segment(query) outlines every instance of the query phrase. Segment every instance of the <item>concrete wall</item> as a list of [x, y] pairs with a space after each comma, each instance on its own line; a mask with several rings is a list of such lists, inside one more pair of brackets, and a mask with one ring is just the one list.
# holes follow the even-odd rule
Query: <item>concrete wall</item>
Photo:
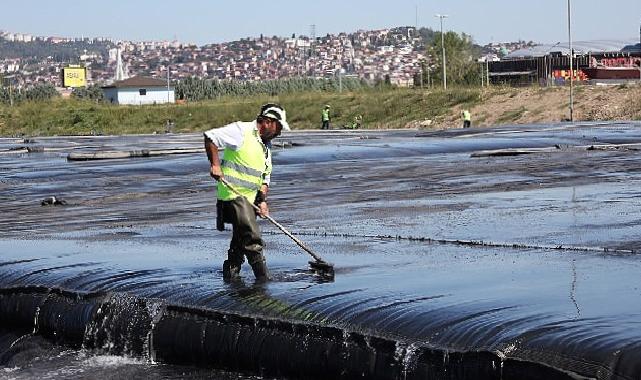
[[[106, 102], [111, 102], [115, 104], [128, 105], [133, 105], [154, 104], [171, 103], [175, 103], [175, 93], [173, 89], [170, 89], [168, 96], [166, 87], [149, 87], [145, 88], [113, 88], [103, 89]], [[140, 92], [142, 89], [146, 90], [146, 94], [141, 96]]]

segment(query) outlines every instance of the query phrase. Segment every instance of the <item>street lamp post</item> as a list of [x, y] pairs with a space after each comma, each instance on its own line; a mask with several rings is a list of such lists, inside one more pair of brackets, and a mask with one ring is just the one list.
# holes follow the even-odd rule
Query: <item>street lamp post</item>
[[574, 122], [573, 111], [573, 75], [574, 77], [573, 54], [572, 38], [571, 29], [571, 0], [567, 0], [568, 14], [568, 25], [569, 47], [569, 52], [570, 74], [570, 102], [569, 106], [570, 116], [570, 122]]
[[490, 79], [489, 66], [489, 62], [487, 59], [485, 63], [486, 65], [486, 81], [487, 87], [490, 87]]
[[170, 97], [170, 76], [169, 63], [167, 66], [167, 102], [168, 104], [171, 102]]
[[550, 51], [557, 46], [562, 42], [559, 41], [548, 49], [545, 52], [544, 56], [545, 74], [546, 87], [548, 87], [552, 84], [550, 82], [550, 78], [552, 75], [552, 61], [551, 57], [549, 58], [548, 58]]
[[10, 107], [12, 107], [14, 102], [13, 101], [13, 86], [12, 81], [15, 76], [16, 75], [10, 75], [2, 77], [2, 83], [0, 83], [0, 85], [4, 86], [4, 85], [5, 80], [8, 84], [9, 96]]
[[440, 20], [441, 41], [442, 45], [442, 54], [443, 76], [443, 88], [447, 90], [447, 82], [446, 61], [445, 48], [444, 44], [443, 23], [443, 19], [448, 17], [448, 15], [446, 15], [436, 14], [435, 17], [438, 17]]

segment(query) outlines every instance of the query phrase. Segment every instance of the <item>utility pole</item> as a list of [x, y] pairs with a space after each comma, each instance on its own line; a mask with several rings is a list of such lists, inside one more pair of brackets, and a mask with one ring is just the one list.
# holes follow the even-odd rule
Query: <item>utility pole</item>
[[490, 81], [489, 66], [489, 62], [487, 59], [485, 63], [486, 65], [486, 81], [487, 87], [490, 87]]
[[169, 103], [171, 102], [170, 97], [170, 74], [169, 63], [167, 66], [167, 102]]
[[562, 42], [559, 41], [546, 50], [544, 55], [544, 59], [546, 83], [546, 87], [548, 87], [552, 85], [550, 78], [551, 78], [552, 74], [552, 62], [553, 60], [549, 53], [557, 46]]
[[315, 50], [314, 52], [315, 47], [314, 45], [316, 37], [316, 26], [317, 25], [314, 24], [310, 25], [310, 60], [312, 67], [312, 76], [315, 77], [315, 59], [311, 59], [314, 57]]
[[13, 88], [12, 81], [15, 75], [8, 75], [10, 76], [5, 76], [1, 78], [2, 80], [1, 85], [4, 85], [4, 81], [7, 80], [8, 84], [9, 96], [10, 106], [12, 107], [14, 102], [13, 101]]
[[571, 31], [571, 0], [567, 0], [568, 14], [568, 24], [569, 46], [569, 52], [570, 74], [570, 102], [569, 106], [570, 116], [570, 122], [574, 122], [573, 107], [573, 77], [574, 75], [573, 56], [572, 36]]
[[443, 82], [443, 87], [445, 91], [447, 88], [447, 80], [446, 61], [445, 48], [444, 44], [443, 23], [443, 19], [448, 17], [448, 15], [446, 15], [436, 14], [435, 17], [438, 17], [440, 20], [441, 41], [442, 45], [442, 50]]

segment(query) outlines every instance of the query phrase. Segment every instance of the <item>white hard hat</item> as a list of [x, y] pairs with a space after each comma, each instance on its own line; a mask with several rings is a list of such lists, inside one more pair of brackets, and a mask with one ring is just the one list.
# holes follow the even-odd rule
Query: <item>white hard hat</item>
[[260, 112], [259, 117], [266, 117], [278, 121], [281, 126], [283, 130], [287, 130], [287, 131], [291, 130], [286, 120], [286, 112], [279, 104], [269, 103], [262, 106]]

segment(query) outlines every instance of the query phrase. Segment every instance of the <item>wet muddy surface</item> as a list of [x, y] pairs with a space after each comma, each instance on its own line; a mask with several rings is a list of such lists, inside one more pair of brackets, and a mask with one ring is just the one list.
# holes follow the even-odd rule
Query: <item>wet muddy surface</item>
[[[311, 377], [302, 367], [325, 368], [328, 377], [416, 378], [427, 374], [435, 378], [526, 378], [610, 378], [633, 379], [641, 377], [641, 197], [641, 129], [641, 123], [618, 123], [511, 126], [438, 132], [372, 131], [293, 132], [276, 140], [270, 202], [271, 214], [337, 268], [335, 281], [327, 282], [308, 272], [308, 256], [266, 221], [261, 221], [272, 282], [255, 285], [249, 266], [242, 268], [243, 281], [228, 284], [222, 281], [221, 268], [231, 233], [215, 230], [215, 188], [204, 152], [154, 157], [75, 162], [66, 160], [69, 153], [121, 150], [190, 149], [202, 146], [201, 135], [39, 138], [27, 145], [20, 139], [0, 139], [0, 310], [21, 314], [25, 323], [5, 319], [0, 335], [0, 377], [23, 379], [58, 373], [73, 378], [91, 378], [91, 371], [146, 378], [196, 378]], [[141, 343], [137, 348], [132, 333], [103, 338], [106, 321], [116, 320], [115, 305], [144, 305], [145, 312], [130, 320], [140, 321]], [[256, 364], [239, 363], [233, 356], [217, 356], [206, 350], [206, 342], [221, 331], [237, 331], [229, 352], [251, 356]], [[168, 331], [181, 331], [191, 324], [199, 325], [200, 349], [168, 338]], [[551, 148], [518, 156], [472, 157], [474, 152], [520, 148]], [[284, 345], [310, 356], [283, 362], [265, 355]], [[53, 195], [67, 204], [41, 206], [41, 201]], [[49, 318], [43, 310], [56, 310], [66, 304], [60, 318]], [[295, 345], [302, 337], [316, 343]], [[17, 149], [40, 146], [29, 154]], [[324, 347], [324, 354], [312, 352], [314, 347]]]

